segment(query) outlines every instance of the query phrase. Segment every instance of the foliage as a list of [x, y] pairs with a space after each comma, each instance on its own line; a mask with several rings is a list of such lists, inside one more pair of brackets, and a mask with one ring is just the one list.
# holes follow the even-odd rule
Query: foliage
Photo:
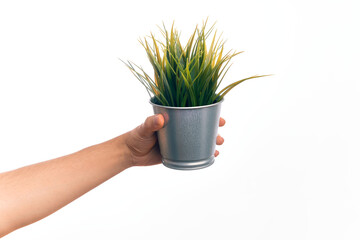
[[149, 37], [139, 40], [141, 44], [145, 49], [149, 60], [154, 70], [154, 80], [145, 72], [143, 68], [129, 61], [124, 62], [135, 76], [146, 88], [150, 96], [153, 96], [153, 102], [164, 106], [187, 107], [206, 105], [215, 103], [221, 101], [227, 93], [240, 83], [250, 79], [262, 77], [268, 75], [257, 75], [242, 79], [232, 83], [216, 93], [220, 85], [231, 65], [229, 65], [230, 60], [242, 52], [230, 51], [224, 54], [224, 42], [221, 38], [221, 34], [217, 38], [217, 30], [213, 35], [210, 46], [206, 45], [206, 41], [213, 31], [215, 23], [206, 31], [207, 19], [203, 24], [201, 28], [196, 27], [184, 48], [180, 42], [180, 33], [175, 29], [173, 24], [169, 33], [165, 27], [159, 28], [165, 40], [164, 42], [157, 40], [152, 33]]

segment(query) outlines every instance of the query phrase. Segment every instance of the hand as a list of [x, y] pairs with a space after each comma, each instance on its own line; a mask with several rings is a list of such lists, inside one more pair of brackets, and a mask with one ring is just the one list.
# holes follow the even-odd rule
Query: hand
[[[132, 166], [146, 166], [153, 165], [161, 163], [162, 158], [160, 152], [157, 139], [155, 132], [163, 127], [165, 122], [164, 117], [160, 114], [159, 114], [148, 117], [145, 122], [126, 134], [125, 142], [129, 150], [132, 164]], [[219, 134], [216, 139], [216, 144], [221, 146], [224, 142], [224, 140]], [[225, 120], [221, 117], [219, 121], [219, 126], [221, 127], [225, 125]], [[219, 151], [216, 150], [214, 154], [215, 158], [219, 155]]]

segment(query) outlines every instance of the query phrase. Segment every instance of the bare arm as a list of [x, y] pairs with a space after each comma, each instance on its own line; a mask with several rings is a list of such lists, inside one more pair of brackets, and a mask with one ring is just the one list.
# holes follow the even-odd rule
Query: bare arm
[[[95, 145], [69, 155], [43, 162], [35, 164], [0, 174], [0, 237], [1, 237], [17, 229], [23, 227], [39, 220], [51, 214], [122, 171], [132, 166], [143, 166], [161, 163], [161, 156], [155, 141], [157, 141], [155, 132], [164, 126], [164, 120], [162, 115], [155, 115], [146, 119], [144, 123], [133, 130], [106, 142]], [[219, 135], [217, 139], [217, 144], [222, 144], [223, 140]], [[225, 123], [222, 118], [220, 122], [221, 127]], [[215, 155], [219, 155], [217, 151]]]
[[75, 153], [62, 157], [28, 166], [0, 174], [0, 237], [14, 230], [32, 223], [46, 217], [110, 178], [131, 166], [131, 159], [124, 143], [123, 136], [107, 141], [107, 142], [92, 146]]

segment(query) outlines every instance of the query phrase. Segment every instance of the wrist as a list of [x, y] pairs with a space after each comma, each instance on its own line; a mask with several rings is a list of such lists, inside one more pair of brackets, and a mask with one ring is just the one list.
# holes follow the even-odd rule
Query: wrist
[[128, 168], [134, 166], [131, 152], [126, 142], [127, 134], [128, 133], [126, 133], [107, 141], [109, 142], [104, 142], [111, 145], [111, 147], [115, 153], [116, 158], [118, 162], [118, 164], [123, 170]]

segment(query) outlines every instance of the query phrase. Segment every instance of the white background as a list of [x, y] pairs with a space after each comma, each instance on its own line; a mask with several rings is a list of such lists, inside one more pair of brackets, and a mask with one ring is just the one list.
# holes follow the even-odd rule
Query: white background
[[355, 1], [253, 1], [143, 1], [18, 1], [2, 0], [0, 6], [0, 172], [61, 156], [109, 139], [136, 127], [152, 112], [146, 91], [117, 58], [132, 60], [150, 70], [145, 53], [137, 40], [153, 31], [160, 38], [156, 25], [164, 22], [169, 27], [173, 20], [185, 39], [208, 15], [210, 24], [217, 20], [217, 27], [227, 40], [227, 48], [246, 51], [234, 59], [234, 63], [226, 79], [227, 83], [255, 74], [276, 74], [271, 77], [248, 81], [229, 93], [223, 105], [222, 115], [228, 122], [219, 132], [225, 139], [224, 145], [218, 148], [220, 155], [213, 166], [199, 171], [175, 171], [161, 166], [130, 168], [49, 217], [4, 237], [8, 240], [107, 239], [287, 239], [360, 239], [360, 203], [359, 104], [360, 100], [359, 63], [360, 50], [359, 45], [359, 4]]

